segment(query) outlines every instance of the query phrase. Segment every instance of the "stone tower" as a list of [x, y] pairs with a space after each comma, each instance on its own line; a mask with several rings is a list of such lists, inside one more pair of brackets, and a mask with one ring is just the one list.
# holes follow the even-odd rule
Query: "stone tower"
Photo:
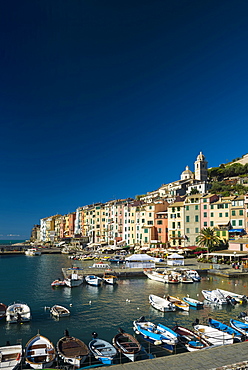
[[194, 164], [195, 166], [195, 179], [201, 181], [207, 181], [208, 172], [207, 170], [208, 166], [208, 162], [205, 160], [205, 156], [204, 156], [201, 151], [200, 153], [197, 157], [197, 159]]

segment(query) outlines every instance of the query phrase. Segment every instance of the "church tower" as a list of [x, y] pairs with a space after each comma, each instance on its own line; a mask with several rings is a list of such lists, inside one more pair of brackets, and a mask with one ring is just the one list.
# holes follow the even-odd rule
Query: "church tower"
[[197, 159], [194, 164], [195, 166], [195, 179], [201, 181], [207, 181], [208, 172], [207, 170], [208, 166], [208, 162], [205, 160], [205, 156], [204, 156], [201, 151], [200, 153], [197, 157]]

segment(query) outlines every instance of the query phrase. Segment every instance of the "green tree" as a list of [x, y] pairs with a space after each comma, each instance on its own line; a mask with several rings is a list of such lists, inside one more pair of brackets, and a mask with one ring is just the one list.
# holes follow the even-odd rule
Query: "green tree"
[[209, 253], [214, 250], [217, 245], [219, 245], [220, 241], [219, 237], [216, 234], [216, 230], [215, 228], [211, 228], [207, 227], [209, 228], [202, 228], [200, 232], [196, 239], [196, 243], [200, 246], [207, 248], [208, 252]]

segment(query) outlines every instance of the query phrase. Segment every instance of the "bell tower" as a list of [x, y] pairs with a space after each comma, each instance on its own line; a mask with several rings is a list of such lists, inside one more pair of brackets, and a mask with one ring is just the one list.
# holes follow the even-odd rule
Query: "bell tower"
[[204, 156], [201, 151], [200, 153], [197, 157], [197, 159], [194, 164], [195, 168], [195, 179], [201, 181], [207, 181], [208, 171], [207, 173], [208, 163], [205, 159], [205, 156]]

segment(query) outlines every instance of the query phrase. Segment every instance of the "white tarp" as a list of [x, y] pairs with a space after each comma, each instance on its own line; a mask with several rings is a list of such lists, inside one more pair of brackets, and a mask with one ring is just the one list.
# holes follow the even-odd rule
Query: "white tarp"
[[183, 256], [176, 253], [172, 253], [174, 254], [167, 256], [167, 265], [184, 265], [184, 258]]
[[146, 254], [134, 254], [129, 257], [126, 258], [126, 267], [133, 268], [154, 268], [155, 266], [155, 258], [150, 256]]

